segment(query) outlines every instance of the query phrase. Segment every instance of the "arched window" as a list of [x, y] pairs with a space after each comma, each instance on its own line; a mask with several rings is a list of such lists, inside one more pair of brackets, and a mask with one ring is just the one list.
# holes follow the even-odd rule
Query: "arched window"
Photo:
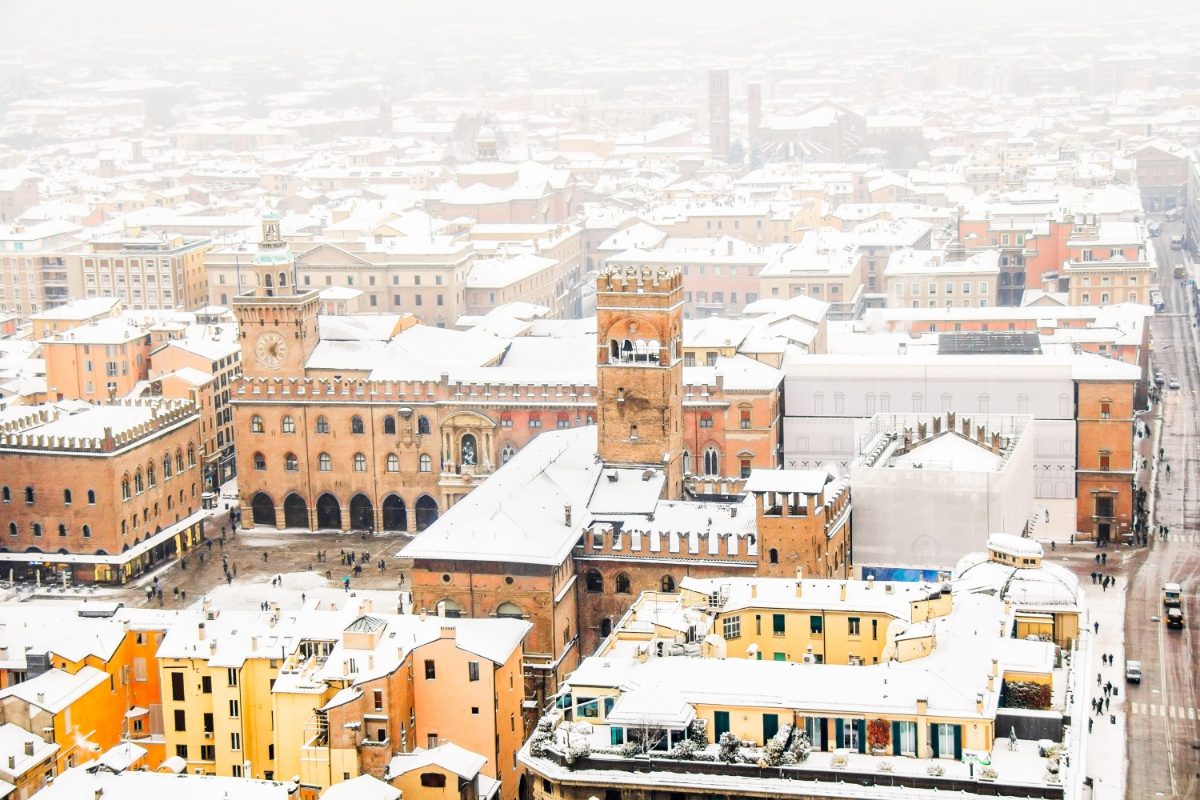
[[691, 456], [689, 451], [685, 450], [682, 455], [682, 466], [684, 475], [691, 474]]
[[134, 485], [135, 493], [140, 494], [145, 490], [143, 473], [140, 468], [136, 470], [134, 478]]
[[33, 523], [32, 526], [33, 537], [40, 538], [43, 534], [43, 529], [41, 523]]
[[778, 550], [774, 548], [770, 548], [768, 552], [769, 556], [769, 563], [774, 564], [779, 564], [779, 559]]
[[432, 472], [432, 458], [427, 454], [422, 454], [419, 458], [419, 471], [425, 473]]
[[284, 415], [281, 420], [281, 431], [285, 434], [295, 434], [295, 423], [293, 417], [289, 415]]
[[419, 416], [417, 423], [417, 433], [420, 435], [428, 435], [431, 431], [429, 419], [424, 416]]
[[354, 471], [359, 472], [367, 472], [367, 459], [364, 453], [356, 453], [353, 458]]
[[438, 603], [440, 614], [447, 618], [461, 618], [463, 615], [463, 607], [455, 601], [447, 598], [442, 600]]
[[676, 585], [673, 577], [669, 575], [663, 575], [660, 581], [660, 590], [664, 593], [674, 593]]
[[706, 411], [701, 413], [699, 423], [700, 428], [709, 428], [713, 427], [713, 417], [711, 413]]
[[284, 272], [280, 272], [278, 275], [278, 287], [287, 287], [287, 274]]
[[63, 490], [64, 501], [64, 505], [72, 505], [72, 490], [68, 489]]
[[350, 430], [352, 434], [358, 435], [364, 433], [364, 425], [363, 420], [360, 416], [354, 415], [351, 420]]
[[123, 476], [121, 484], [122, 496], [122, 500], [129, 500], [131, 497], [131, 488], [129, 475], [127, 474]]
[[720, 460], [718, 451], [715, 447], [709, 446], [704, 453], [704, 474], [708, 476], [716, 476], [720, 474]]
[[332, 457], [327, 453], [320, 453], [318, 457], [318, 465], [319, 471], [326, 472], [332, 471]]
[[329, 423], [326, 417], [320, 416], [316, 419], [315, 426], [315, 432], [318, 434], [329, 434], [330, 429]]
[[506, 443], [502, 448], [500, 456], [501, 464], [506, 464], [515, 454], [515, 450], [512, 445]]
[[476, 465], [478, 460], [477, 441], [474, 435], [468, 433], [463, 436], [460, 442], [460, 463], [465, 466], [472, 466]]
[[154, 487], [156, 484], [156, 476], [154, 463], [150, 462], [147, 466], [146, 471], [146, 482], [148, 487]]
[[628, 575], [624, 572], [616, 574], [614, 581], [614, 585], [616, 593], [621, 594], [629, 594], [631, 591], [631, 581]]
[[195, 450], [193, 445], [189, 444], [187, 452], [187, 460], [189, 468], [196, 466]]
[[520, 606], [512, 602], [504, 602], [497, 607], [496, 612], [496, 616], [502, 618], [522, 619], [524, 615]]
[[592, 569], [585, 572], [585, 585], [586, 591], [594, 593], [602, 593], [604, 590], [604, 583], [602, 574], [598, 570]]
[[253, 466], [256, 471], [266, 471], [266, 458], [262, 453], [256, 452], [253, 456]]
[[252, 433], [260, 434], [265, 432], [265, 427], [263, 418], [259, 415], [255, 414], [251, 418], [250, 428]]
[[58, 537], [67, 537], [67, 528], [65, 524], [60, 523], [58, 526]]
[[95, 490], [88, 489], [87, 494], [87, 501], [89, 505], [95, 505], [96, 501], [96, 495]]
[[176, 449], [175, 458], [176, 472], [181, 473], [184, 471], [184, 463], [182, 451], [180, 449]]
[[383, 432], [387, 435], [394, 435], [396, 432], [396, 423], [395, 418], [389, 415], [383, 419]]
[[400, 466], [398, 455], [394, 453], [390, 453], [387, 457], [386, 462], [386, 471], [394, 473], [399, 472]]
[[14, 537], [18, 536], [18, 527], [16, 522], [10, 522], [8, 528], [10, 536]]
[[568, 412], [558, 412], [556, 418], [556, 427], [560, 429], [565, 429], [570, 427], [570, 416]]
[[168, 479], [173, 475], [172, 464], [172, 460], [169, 452], [164, 455], [162, 461], [162, 471], [164, 480]]
[[82, 537], [86, 539], [91, 538], [91, 530], [89, 525], [86, 524], [82, 526]]

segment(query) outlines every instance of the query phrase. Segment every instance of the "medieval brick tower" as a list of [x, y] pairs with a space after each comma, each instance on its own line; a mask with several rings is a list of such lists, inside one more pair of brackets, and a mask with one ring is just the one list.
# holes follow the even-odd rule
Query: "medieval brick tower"
[[597, 334], [599, 455], [606, 463], [662, 468], [667, 476], [662, 496], [671, 500], [682, 497], [683, 460], [682, 409], [682, 328], [683, 282], [679, 269], [610, 268], [600, 273], [597, 279]]
[[256, 288], [233, 297], [232, 306], [238, 321], [242, 347], [242, 373], [244, 377], [291, 377], [302, 376], [305, 363], [318, 342], [317, 319], [319, 295], [315, 290], [298, 291], [296, 286], [295, 261], [288, 245], [281, 237], [279, 215], [268, 212], [262, 220], [263, 237], [253, 261]]

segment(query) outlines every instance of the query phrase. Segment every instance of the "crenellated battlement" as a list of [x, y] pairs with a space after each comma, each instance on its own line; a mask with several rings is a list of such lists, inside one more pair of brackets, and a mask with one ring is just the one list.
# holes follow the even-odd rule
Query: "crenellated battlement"
[[293, 402], [310, 400], [356, 402], [397, 402], [430, 403], [442, 401], [493, 403], [497, 402], [558, 403], [595, 405], [595, 383], [556, 384], [497, 381], [482, 382], [453, 380], [443, 372], [438, 381], [382, 381], [362, 379], [253, 377], [243, 379], [233, 394], [239, 399], [251, 401], [269, 400]]
[[[109, 453], [129, 447], [144, 439], [197, 415], [197, 407], [186, 399], [124, 398], [105, 404], [95, 404], [93, 408], [74, 413], [56, 408], [40, 407], [25, 415], [0, 423], [0, 448], [31, 450], [57, 450], [77, 452]], [[149, 420], [114, 430], [110, 420], [97, 420], [97, 436], [68, 436], [38, 431], [78, 415], [113, 407], [140, 407], [150, 409], [151, 416]]]
[[[602, 558], [607, 559], [659, 561], [665, 560], [724, 561], [756, 564], [758, 559], [758, 534], [741, 524], [729, 524], [727, 530], [719, 527], [696, 531], [679, 531], [650, 528], [614, 530], [611, 523], [598, 523], [583, 529], [583, 535], [573, 554], [576, 559]], [[753, 522], [752, 515], [747, 522]]]
[[641, 294], [648, 292], [663, 292], [682, 291], [683, 285], [682, 271], [676, 267], [632, 266], [634, 265], [618, 266], [613, 265], [601, 270], [597, 277], [597, 292], [619, 292]]

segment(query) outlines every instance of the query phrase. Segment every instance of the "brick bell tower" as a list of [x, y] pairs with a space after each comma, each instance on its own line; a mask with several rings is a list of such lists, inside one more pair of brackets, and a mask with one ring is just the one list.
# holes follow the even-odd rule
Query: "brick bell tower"
[[679, 269], [611, 267], [597, 276], [597, 335], [599, 455], [608, 464], [663, 468], [667, 478], [663, 492], [664, 499], [681, 499], [683, 471], [682, 396], [682, 338], [683, 279]]
[[231, 304], [238, 321], [242, 353], [242, 373], [244, 377], [303, 377], [305, 363], [318, 342], [317, 321], [319, 294], [316, 290], [300, 291], [296, 285], [295, 259], [287, 243], [281, 236], [279, 215], [270, 211], [262, 219], [262, 239], [251, 265], [256, 278], [256, 288], [235, 296]]

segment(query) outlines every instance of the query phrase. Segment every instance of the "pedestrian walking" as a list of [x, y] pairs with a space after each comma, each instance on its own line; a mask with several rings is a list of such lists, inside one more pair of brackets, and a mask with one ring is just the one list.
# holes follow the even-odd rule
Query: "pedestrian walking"
[[1109, 710], [1111, 698], [1110, 697], [1106, 697], [1104, 703], [1106, 712]]
[[1094, 718], [1089, 718], [1088, 721], [1088, 732], [1091, 733], [1093, 729]]
[[1107, 553], [1102, 553], [1101, 556], [1101, 563], [1106, 566], [1107, 560]]
[[1095, 621], [1094, 624], [1094, 634], [1098, 634], [1099, 625], [1099, 621]]
[[263, 561], [265, 564], [268, 560], [268, 553], [267, 551], [263, 551], [262, 555], [263, 559]]

